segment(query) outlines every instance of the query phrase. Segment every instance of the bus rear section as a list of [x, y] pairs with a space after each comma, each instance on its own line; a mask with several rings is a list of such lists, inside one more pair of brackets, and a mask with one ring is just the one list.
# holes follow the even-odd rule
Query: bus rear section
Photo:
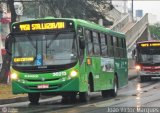
[[144, 41], [146, 42], [141, 42], [137, 43], [137, 45], [136, 49], [137, 53], [135, 54], [137, 54], [136, 61], [137, 73], [139, 77], [141, 82], [142, 82], [156, 78], [160, 78], [160, 42], [158, 41]]

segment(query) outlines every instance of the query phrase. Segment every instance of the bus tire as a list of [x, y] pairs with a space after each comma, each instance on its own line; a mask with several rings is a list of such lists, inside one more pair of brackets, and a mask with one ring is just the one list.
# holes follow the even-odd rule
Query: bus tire
[[140, 82], [142, 83], [146, 81], [146, 78], [144, 76], [140, 76]]
[[90, 90], [90, 84], [88, 82], [88, 91], [86, 92], [79, 92], [79, 98], [80, 102], [88, 102], [90, 99], [90, 92], [91, 88]]
[[116, 97], [118, 92], [118, 80], [116, 76], [115, 75], [114, 82], [114, 88], [110, 90], [108, 90], [111, 97]]
[[89, 100], [89, 96], [88, 92], [80, 92], [79, 95], [80, 102], [88, 102]]
[[64, 95], [62, 95], [61, 103], [64, 104], [68, 103], [69, 101], [69, 100], [68, 96]]
[[151, 81], [153, 79], [150, 77], [148, 77], [148, 81]]
[[76, 103], [76, 97], [77, 93], [76, 92], [72, 92], [74, 93], [71, 93], [67, 95], [62, 95], [62, 98], [61, 103], [65, 104], [70, 103]]
[[101, 93], [103, 98], [108, 98], [110, 95], [108, 90], [102, 90]]
[[38, 105], [40, 96], [40, 93], [28, 93], [28, 98], [30, 102], [31, 105]]

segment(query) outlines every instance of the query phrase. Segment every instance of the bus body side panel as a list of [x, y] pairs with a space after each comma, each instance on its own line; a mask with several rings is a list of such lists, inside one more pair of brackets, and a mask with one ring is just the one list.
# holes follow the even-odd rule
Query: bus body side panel
[[79, 81], [79, 90], [80, 92], [84, 92], [88, 91], [88, 77], [89, 73], [87, 69], [86, 58], [85, 56], [81, 65], [80, 63], [80, 67], [79, 65], [80, 69], [79, 67], [80, 74]]
[[111, 88], [113, 88], [114, 74], [114, 59], [113, 58], [109, 58], [105, 57], [107, 58], [101, 58], [101, 66], [100, 64], [101, 70], [101, 74], [100, 78], [101, 86], [101, 90], [113, 89]]
[[99, 57], [90, 57], [91, 59], [91, 65], [88, 65], [88, 70], [90, 70], [90, 73], [91, 71], [93, 77], [94, 91], [95, 91], [99, 90], [101, 86], [100, 81], [100, 62]]
[[101, 58], [101, 57], [91, 57], [92, 64], [87, 66], [88, 70], [92, 70], [91, 71], [93, 75], [94, 87], [94, 91], [98, 91], [102, 90], [111, 89], [113, 85], [112, 84], [113, 76], [113, 72], [107, 72], [107, 70], [104, 70], [104, 65], [102, 64], [106, 61], [103, 60], [106, 60]]
[[115, 72], [117, 73], [118, 79], [119, 87], [125, 86], [128, 82], [128, 72], [126, 68], [127, 67], [129, 67], [127, 65], [128, 63], [126, 59], [118, 58], [117, 60], [115, 57]]

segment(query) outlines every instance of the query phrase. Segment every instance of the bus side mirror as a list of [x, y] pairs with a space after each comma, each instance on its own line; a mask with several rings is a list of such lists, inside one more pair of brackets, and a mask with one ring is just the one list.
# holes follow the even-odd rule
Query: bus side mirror
[[79, 41], [80, 49], [84, 49], [85, 47], [85, 40], [83, 36], [79, 36]]
[[5, 44], [5, 49], [7, 53], [11, 55], [12, 51], [12, 40], [11, 35], [9, 35], [6, 37]]

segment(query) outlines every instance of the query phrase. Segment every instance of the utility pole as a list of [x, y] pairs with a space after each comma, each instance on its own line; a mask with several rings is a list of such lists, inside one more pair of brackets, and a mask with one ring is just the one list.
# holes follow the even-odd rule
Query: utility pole
[[132, 1], [131, 5], [132, 3], [132, 21], [134, 21], [134, 10], [133, 6], [134, 6], [133, 0]]
[[127, 13], [127, 3], [126, 5], [127, 0], [124, 0], [124, 13]]

